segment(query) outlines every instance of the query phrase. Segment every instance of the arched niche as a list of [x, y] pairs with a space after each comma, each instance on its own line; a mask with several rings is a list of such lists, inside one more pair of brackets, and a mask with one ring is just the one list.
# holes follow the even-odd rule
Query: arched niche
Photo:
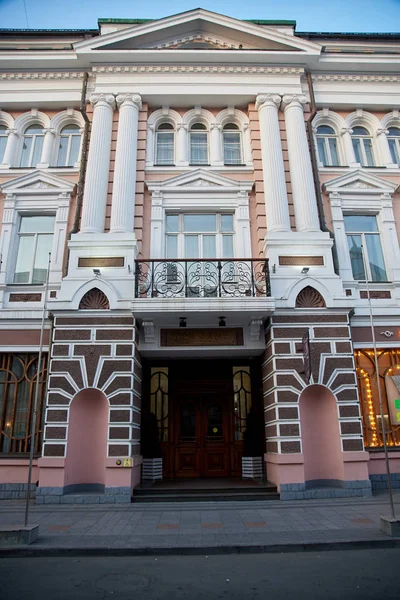
[[100, 390], [93, 388], [86, 388], [78, 393], [73, 399], [70, 407], [66, 458], [65, 463], [65, 486], [72, 486], [69, 491], [78, 492], [92, 491], [104, 493], [106, 470], [109, 404], [106, 397]]
[[301, 290], [297, 296], [296, 301], [295, 308], [325, 308], [326, 304], [324, 299], [322, 295], [314, 288], [310, 286], [307, 286]]
[[110, 308], [108, 299], [106, 295], [102, 291], [96, 287], [94, 287], [84, 294], [80, 302], [79, 307], [80, 310], [106, 310]]
[[340, 439], [336, 398], [328, 388], [322, 385], [316, 384], [307, 387], [302, 393], [299, 400], [300, 416], [304, 462], [304, 474], [307, 487], [332, 486], [341, 485], [344, 479], [343, 459]]

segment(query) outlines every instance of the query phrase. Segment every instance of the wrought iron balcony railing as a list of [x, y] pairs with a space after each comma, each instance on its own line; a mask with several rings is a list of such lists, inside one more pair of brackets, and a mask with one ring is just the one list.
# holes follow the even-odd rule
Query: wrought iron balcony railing
[[195, 298], [266, 297], [271, 295], [268, 260], [252, 259], [169, 259], [158, 260], [150, 259], [135, 260], [135, 298], [151, 298], [155, 297], [170, 298], [180, 297]]

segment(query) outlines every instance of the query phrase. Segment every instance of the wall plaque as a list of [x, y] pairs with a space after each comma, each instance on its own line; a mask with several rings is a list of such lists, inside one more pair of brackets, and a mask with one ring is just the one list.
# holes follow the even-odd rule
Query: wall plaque
[[10, 293], [9, 300], [11, 302], [40, 302], [41, 300], [41, 294], [39, 293]]
[[161, 329], [161, 346], [243, 346], [243, 328], [200, 328], [196, 329], [184, 328], [178, 329]]
[[78, 267], [98, 267], [96, 268], [103, 267], [124, 267], [124, 257], [80, 257], [78, 260]]
[[323, 256], [279, 256], [279, 266], [308, 266], [312, 265], [317, 266], [324, 266], [324, 260]]

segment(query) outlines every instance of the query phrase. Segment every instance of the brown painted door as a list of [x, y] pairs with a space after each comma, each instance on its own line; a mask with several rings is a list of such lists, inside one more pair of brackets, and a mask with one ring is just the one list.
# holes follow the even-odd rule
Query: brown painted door
[[230, 475], [230, 467], [229, 463], [230, 455], [229, 449], [230, 435], [230, 428], [228, 408], [228, 400], [226, 396], [212, 393], [187, 393], [177, 398], [176, 412], [175, 473], [176, 477], [224, 477]]

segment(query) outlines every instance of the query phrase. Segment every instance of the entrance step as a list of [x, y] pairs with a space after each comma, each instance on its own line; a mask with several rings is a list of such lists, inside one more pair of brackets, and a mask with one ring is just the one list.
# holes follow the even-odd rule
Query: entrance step
[[255, 487], [251, 486], [225, 487], [201, 488], [180, 488], [178, 484], [176, 487], [169, 487], [165, 488], [157, 487], [139, 487], [134, 489], [132, 498], [132, 502], [182, 502], [221, 501], [244, 501], [279, 500], [280, 496], [275, 486], [259, 486]]

